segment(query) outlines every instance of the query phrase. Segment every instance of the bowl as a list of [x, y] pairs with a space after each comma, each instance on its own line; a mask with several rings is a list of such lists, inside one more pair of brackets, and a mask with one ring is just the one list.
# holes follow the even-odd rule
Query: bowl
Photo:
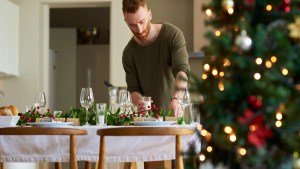
[[16, 126], [17, 123], [20, 117], [21, 116], [0, 116], [0, 126]]

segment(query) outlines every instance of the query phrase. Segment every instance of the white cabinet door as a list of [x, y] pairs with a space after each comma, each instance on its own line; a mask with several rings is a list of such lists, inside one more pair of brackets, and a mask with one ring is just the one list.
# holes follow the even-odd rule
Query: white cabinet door
[[11, 1], [9, 0], [0, 0], [0, 77], [7, 76], [17, 76], [19, 71], [18, 67], [19, 47], [19, 6]]

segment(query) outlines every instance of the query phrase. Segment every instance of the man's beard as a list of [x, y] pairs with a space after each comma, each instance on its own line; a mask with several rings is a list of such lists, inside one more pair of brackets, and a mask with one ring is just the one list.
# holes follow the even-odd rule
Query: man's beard
[[147, 38], [149, 34], [150, 30], [150, 20], [147, 24], [146, 29], [141, 33], [134, 33], [134, 36], [141, 41], [145, 41]]

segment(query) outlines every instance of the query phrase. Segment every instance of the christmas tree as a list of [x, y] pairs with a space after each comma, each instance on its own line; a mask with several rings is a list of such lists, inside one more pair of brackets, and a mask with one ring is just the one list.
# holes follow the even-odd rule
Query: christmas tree
[[205, 35], [211, 43], [202, 49], [205, 55], [203, 62], [203, 73], [201, 77], [192, 77], [190, 86], [191, 90], [199, 93], [204, 98], [201, 102], [201, 121], [203, 128], [201, 133], [202, 145], [200, 160], [211, 160], [215, 165], [221, 162], [231, 169], [255, 169], [263, 169], [292, 168], [292, 161], [298, 158], [300, 151], [300, 0], [211, 0], [210, 4], [206, 4], [203, 8], [209, 18], [205, 24], [211, 28]]

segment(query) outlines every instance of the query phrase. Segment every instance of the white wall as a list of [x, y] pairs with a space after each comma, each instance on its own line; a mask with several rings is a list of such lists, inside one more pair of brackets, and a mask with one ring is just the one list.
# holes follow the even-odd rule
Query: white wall
[[111, 11], [111, 18], [110, 22], [111, 26], [110, 37], [110, 81], [114, 84], [120, 86], [125, 86], [125, 74], [123, 69], [121, 60], [123, 48], [124, 48], [131, 36], [131, 33], [123, 20], [121, 6], [121, 0], [52, 0], [22, 0], [19, 2], [20, 12], [20, 24], [19, 26], [20, 30], [19, 49], [20, 53], [19, 58], [20, 62], [19, 69], [20, 75], [16, 78], [4, 79], [0, 79], [0, 90], [4, 91], [8, 98], [0, 100], [1, 105], [15, 104], [22, 112], [26, 105], [32, 105], [35, 91], [44, 90], [48, 96], [49, 92], [48, 67], [49, 45], [49, 7], [62, 5], [67, 6], [71, 5], [76, 6], [101, 6], [102, 3], [110, 3]]

